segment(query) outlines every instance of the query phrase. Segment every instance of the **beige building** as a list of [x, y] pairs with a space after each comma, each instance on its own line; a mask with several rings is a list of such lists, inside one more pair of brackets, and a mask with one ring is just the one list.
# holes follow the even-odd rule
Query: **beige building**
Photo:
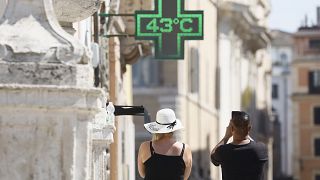
[[[255, 139], [264, 141], [269, 147], [270, 157], [272, 157], [272, 139], [270, 139], [271, 91], [271, 61], [267, 49], [270, 42], [270, 38], [266, 24], [270, 8], [269, 1], [216, 1], [206, 0], [194, 2], [190, 1], [185, 1], [186, 10], [204, 10], [204, 41], [188, 41], [185, 45], [185, 59], [180, 61], [155, 61], [149, 56], [133, 66], [133, 75], [134, 93], [133, 100], [135, 105], [145, 105], [154, 120], [156, 112], [159, 108], [168, 107], [173, 108], [185, 126], [183, 133], [183, 140], [191, 146], [193, 153], [193, 167], [190, 179], [200, 180], [205, 179], [218, 179], [220, 175], [219, 168], [210, 165], [209, 155], [212, 148], [222, 136], [230, 118], [231, 110], [247, 110], [253, 117], [256, 131], [252, 133]], [[136, 143], [138, 147], [141, 141], [151, 137], [142, 127], [143, 120], [138, 119], [134, 121], [136, 125]], [[272, 180], [272, 161], [270, 161], [268, 178]]]
[[216, 178], [218, 173], [218, 169], [211, 166], [209, 155], [211, 150], [218, 139], [218, 125], [217, 121], [219, 117], [217, 106], [217, 80], [217, 63], [218, 59], [217, 52], [217, 35], [218, 31], [217, 27], [218, 21], [217, 12], [218, 14], [217, 1], [204, 0], [206, 1], [197, 1], [197, 3], [190, 1], [186, 1], [186, 8], [193, 10], [197, 10], [199, 9], [204, 11], [204, 39], [200, 41], [188, 41], [185, 46], [185, 59], [178, 62], [178, 93], [176, 106], [176, 110], [178, 115], [185, 127], [183, 135], [183, 140], [191, 147], [193, 154], [193, 166], [191, 178], [196, 180], [212, 178]]
[[293, 94], [292, 98], [293, 102], [294, 122], [293, 126], [294, 144], [294, 149], [293, 170], [295, 179], [304, 180], [316, 180], [320, 179], [320, 110], [320, 62], [319, 64], [320, 56], [320, 10], [318, 7], [318, 20], [317, 25], [313, 26], [303, 25], [294, 35], [293, 73]]
[[[268, 145], [269, 149], [270, 157], [272, 157], [272, 145], [270, 124], [271, 106], [271, 60], [267, 50], [270, 43], [270, 38], [267, 27], [267, 19], [270, 12], [270, 6], [269, 1], [240, 1], [224, 0], [217, 2], [217, 20], [216, 22], [217, 30], [209, 29], [210, 35], [206, 34], [205, 40], [196, 45], [189, 50], [191, 57], [191, 62], [179, 74], [189, 75], [189, 77], [180, 81], [186, 85], [179, 87], [179, 95], [189, 91], [184, 99], [187, 103], [185, 117], [189, 119], [187, 123], [190, 123], [191, 131], [196, 131], [188, 136], [193, 137], [197, 137], [192, 141], [203, 144], [197, 147], [206, 153], [205, 145], [212, 147], [216, 142], [222, 138], [228, 125], [232, 110], [245, 110], [250, 114], [254, 125], [252, 135], [254, 139], [263, 141]], [[211, 169], [212, 177], [217, 177], [217, 168]], [[198, 57], [199, 63], [194, 66], [192, 62], [193, 57]], [[195, 67], [198, 67], [199, 75], [198, 77], [192, 74]], [[272, 180], [272, 168], [269, 168], [268, 178]], [[194, 49], [200, 53], [196, 56], [192, 56]], [[212, 22], [212, 17], [206, 17], [210, 19], [204, 22]], [[193, 119], [197, 119], [197, 124], [193, 124]], [[272, 167], [272, 160], [268, 166]], [[200, 128], [197, 132], [195, 126]], [[202, 6], [209, 8], [209, 5]], [[196, 87], [199, 81], [198, 89]], [[194, 89], [196, 93], [192, 93]]]
[[219, 104], [221, 122], [219, 126], [220, 132], [220, 138], [223, 134], [223, 127], [227, 126], [231, 110], [236, 109], [240, 109], [248, 111], [254, 117], [260, 119], [259, 116], [264, 116], [268, 117], [271, 112], [271, 90], [270, 86], [271, 82], [271, 59], [267, 49], [270, 42], [270, 36], [267, 27], [267, 19], [270, 12], [270, 2], [267, 0], [245, 1], [225, 0], [220, 2], [219, 7], [219, 30], [218, 37], [219, 47], [218, 51], [219, 57], [218, 62], [219, 80], [218, 84], [219, 90]]
[[293, 47], [293, 41], [292, 34], [290, 33], [278, 30], [272, 30], [272, 41], [270, 51], [272, 59], [272, 110], [274, 114], [273, 143], [273, 176], [275, 180], [277, 179], [286, 178], [292, 177], [293, 171], [292, 172], [293, 148], [293, 142], [294, 138], [292, 135], [293, 114], [292, 109], [292, 102], [291, 98], [292, 94], [292, 83], [291, 70]]

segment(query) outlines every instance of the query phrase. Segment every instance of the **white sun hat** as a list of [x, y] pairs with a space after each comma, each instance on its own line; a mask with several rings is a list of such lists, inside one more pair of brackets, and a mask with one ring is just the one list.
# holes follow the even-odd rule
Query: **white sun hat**
[[156, 116], [156, 120], [157, 121], [145, 124], [144, 123], [144, 127], [151, 133], [169, 133], [183, 128], [182, 124], [180, 120], [176, 118], [174, 111], [171, 109], [166, 108], [158, 111]]

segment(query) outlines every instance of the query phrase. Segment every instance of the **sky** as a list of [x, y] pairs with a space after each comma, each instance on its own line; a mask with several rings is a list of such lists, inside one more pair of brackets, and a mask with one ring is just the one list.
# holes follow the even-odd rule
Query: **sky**
[[311, 25], [311, 22], [316, 23], [316, 7], [320, 5], [320, 0], [270, 0], [271, 2], [272, 10], [271, 8], [271, 13], [269, 17], [269, 27], [272, 29], [277, 29], [282, 30], [288, 32], [296, 32], [296, 31], [301, 24], [301, 23], [305, 18], [306, 13], [308, 16], [309, 22]]

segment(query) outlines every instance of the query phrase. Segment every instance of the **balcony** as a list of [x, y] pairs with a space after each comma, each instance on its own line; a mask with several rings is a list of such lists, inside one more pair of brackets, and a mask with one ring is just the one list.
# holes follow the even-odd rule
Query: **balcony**
[[232, 29], [234, 29], [236, 34], [243, 39], [244, 43], [250, 51], [254, 52], [260, 49], [266, 48], [270, 41], [271, 37], [266, 27], [259, 22], [266, 20], [263, 14], [264, 12], [265, 14], [267, 10], [261, 7], [260, 12], [263, 12], [262, 15], [253, 11], [256, 4], [252, 4], [249, 0], [245, 1], [235, 0], [223, 0], [219, 6], [219, 21], [228, 21]]

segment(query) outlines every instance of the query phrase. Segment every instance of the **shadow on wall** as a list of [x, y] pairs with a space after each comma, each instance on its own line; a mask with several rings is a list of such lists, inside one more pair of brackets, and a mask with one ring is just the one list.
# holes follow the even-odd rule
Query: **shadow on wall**
[[192, 180], [211, 180], [211, 173], [210, 169], [211, 165], [210, 154], [213, 147], [210, 147], [210, 135], [207, 135], [206, 138], [206, 148], [201, 150], [196, 151], [192, 151], [193, 163], [191, 174], [189, 179]]
[[270, 137], [272, 137], [273, 133], [273, 124], [271, 120], [271, 118], [268, 113], [268, 111], [267, 109], [263, 109], [261, 110], [257, 110], [255, 111], [255, 115], [253, 121], [253, 129], [255, 133], [256, 139], [256, 140], [261, 141], [265, 143], [268, 143]]
[[193, 164], [191, 174], [189, 180], [211, 180], [211, 176], [210, 167], [211, 166], [210, 155], [211, 150], [207, 149], [206, 150], [196, 151], [192, 152], [193, 158]]

